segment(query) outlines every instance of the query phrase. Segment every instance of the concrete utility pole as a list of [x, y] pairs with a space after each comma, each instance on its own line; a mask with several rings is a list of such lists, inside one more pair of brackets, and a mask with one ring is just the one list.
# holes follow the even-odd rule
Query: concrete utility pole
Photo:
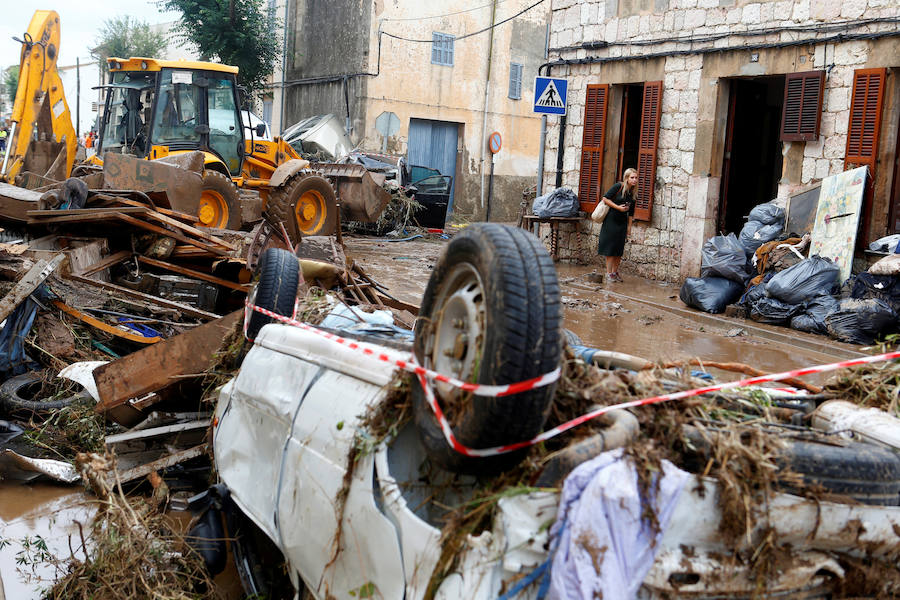
[[489, 105], [491, 70], [494, 30], [494, 26], [496, 15], [496, 8], [497, 0], [493, 0], [492, 4], [489, 34], [489, 42], [487, 55], [485, 89], [481, 138], [480, 166], [481, 176], [481, 185], [480, 189], [481, 207], [485, 209], [485, 154], [487, 147], [487, 116]]

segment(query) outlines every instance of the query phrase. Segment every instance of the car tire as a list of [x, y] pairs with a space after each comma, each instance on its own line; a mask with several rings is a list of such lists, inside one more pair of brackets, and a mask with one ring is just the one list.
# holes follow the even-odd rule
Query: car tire
[[203, 174], [200, 202], [198, 208], [198, 215], [201, 225], [208, 228], [239, 230], [242, 224], [242, 211], [239, 191], [230, 178], [223, 173], [213, 170], [205, 170]]
[[[554, 262], [537, 238], [522, 229], [495, 224], [475, 224], [453, 238], [435, 266], [425, 290], [416, 330], [414, 349], [417, 360], [427, 368], [467, 381], [496, 385], [515, 383], [549, 373], [559, 366], [562, 351], [560, 295]], [[450, 420], [457, 441], [470, 448], [492, 447], [530, 439], [542, 429], [554, 396], [555, 384], [505, 397], [474, 396], [439, 384], [433, 386], [440, 404]], [[415, 418], [421, 439], [431, 461], [443, 468], [458, 473], [489, 474], [505, 469], [522, 460], [523, 451], [486, 458], [469, 458], [450, 448], [420, 386], [415, 382], [413, 393]]]
[[275, 221], [284, 223], [292, 244], [296, 245], [303, 236], [322, 235], [333, 235], [339, 219], [336, 194], [329, 180], [316, 172], [305, 170], [293, 176], [283, 185], [271, 191], [266, 204], [266, 211]]
[[[277, 248], [269, 248], [264, 252], [260, 261], [259, 271], [260, 275], [259, 280], [251, 291], [248, 300], [248, 304], [258, 306], [284, 316], [290, 317], [293, 313], [299, 286], [299, 264], [297, 258], [289, 251]], [[251, 340], [255, 339], [262, 327], [267, 324], [273, 322], [272, 318], [255, 311], [251, 311], [248, 318], [247, 331], [247, 337]]]
[[811, 441], [801, 441], [791, 440], [779, 460], [779, 465], [801, 475], [807, 485], [817, 485], [834, 494], [849, 496], [863, 504], [900, 506], [900, 456], [885, 448], [867, 443], [849, 443], [845, 445], [836, 445]]
[[88, 397], [85, 392], [79, 393], [68, 397], [57, 399], [36, 399], [36, 395], [41, 391], [43, 380], [41, 374], [33, 371], [9, 378], [0, 385], [0, 407], [7, 413], [29, 412], [33, 413], [46, 412], [63, 408], [70, 405], [76, 400]]

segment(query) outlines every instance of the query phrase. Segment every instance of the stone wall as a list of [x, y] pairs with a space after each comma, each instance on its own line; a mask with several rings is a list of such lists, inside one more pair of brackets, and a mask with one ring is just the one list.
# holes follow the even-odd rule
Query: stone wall
[[[663, 89], [652, 221], [635, 223], [623, 266], [644, 276], [674, 281], [699, 274], [702, 242], [715, 233], [728, 103], [727, 86], [719, 85], [724, 77], [754, 77], [824, 69], [827, 73], [819, 139], [813, 142], [783, 142], [783, 169], [777, 196], [784, 198], [797, 189], [843, 171], [853, 74], [855, 69], [900, 66], [900, 44], [897, 21], [876, 21], [900, 17], [900, 4], [894, 0], [852, 0], [841, 2], [810, 0], [760, 1], [724, 0], [646, 0], [639, 2], [608, 0], [554, 0], [551, 24], [550, 58], [574, 61], [552, 67], [551, 75], [569, 79], [569, 105], [563, 151], [563, 185], [578, 189], [585, 91], [588, 83], [624, 84], [663, 80]], [[892, 165], [896, 146], [898, 101], [887, 93], [878, 164]], [[892, 169], [884, 166], [876, 174], [876, 198], [872, 216], [874, 234], [887, 229], [887, 203], [890, 196]], [[554, 186], [560, 120], [552, 118], [547, 136], [544, 186]], [[613, 182], [615, 142], [618, 138], [618, 119], [608, 116], [603, 185]], [[835, 33], [875, 34], [894, 31], [877, 39], [842, 41], [834, 39]], [[841, 26], [839, 22], [868, 19], [866, 23]], [[691, 45], [670, 38], [694, 36]], [[617, 114], [612, 93], [609, 115]], [[756, 44], [752, 57], [745, 44]], [[794, 44], [798, 39], [810, 40], [809, 44]], [[766, 29], [764, 36], [751, 31]]]

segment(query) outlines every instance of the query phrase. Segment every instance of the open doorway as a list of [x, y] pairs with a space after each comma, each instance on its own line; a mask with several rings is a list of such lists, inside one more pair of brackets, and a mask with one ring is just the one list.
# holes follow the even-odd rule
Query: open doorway
[[643, 84], [632, 84], [623, 86], [623, 103], [616, 171], [616, 181], [621, 181], [623, 172], [627, 168], [637, 168], [638, 164], [639, 146], [641, 129], [642, 109], [644, 87]]
[[746, 220], [746, 216], [754, 206], [774, 199], [777, 195], [777, 187], [782, 171], [782, 157], [779, 133], [784, 97], [785, 76], [730, 79], [730, 99], [722, 174], [722, 184], [717, 225], [720, 232], [739, 232]]

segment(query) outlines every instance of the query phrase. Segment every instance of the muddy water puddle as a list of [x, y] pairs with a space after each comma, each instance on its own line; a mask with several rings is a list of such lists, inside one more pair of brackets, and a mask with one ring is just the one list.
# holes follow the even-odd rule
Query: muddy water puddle
[[40, 598], [42, 591], [51, 585], [55, 574], [52, 566], [41, 559], [40, 541], [44, 540], [48, 553], [60, 558], [70, 557], [70, 547], [78, 554], [80, 545], [79, 522], [86, 537], [96, 508], [78, 487], [38, 484], [27, 485], [12, 481], [0, 482], [0, 538], [5, 544], [0, 553], [0, 576], [2, 580], [2, 589], [7, 600], [28, 600]]

